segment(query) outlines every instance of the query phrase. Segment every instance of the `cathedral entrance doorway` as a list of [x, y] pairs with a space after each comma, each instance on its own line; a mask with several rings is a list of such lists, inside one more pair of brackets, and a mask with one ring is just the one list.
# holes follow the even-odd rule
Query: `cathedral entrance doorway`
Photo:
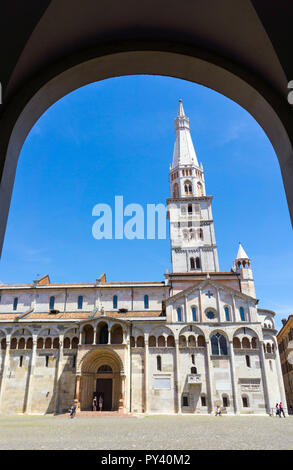
[[103, 399], [102, 411], [114, 411], [118, 410], [120, 405], [124, 402], [124, 397], [122, 391], [122, 384], [124, 376], [123, 371], [123, 365], [117, 353], [113, 349], [105, 349], [100, 348], [93, 350], [86, 355], [81, 364], [81, 374], [79, 398], [81, 411], [88, 411], [92, 410], [93, 399], [95, 395], [98, 402], [101, 395]]
[[96, 382], [96, 391], [94, 395], [96, 395], [98, 403], [99, 405], [99, 398], [102, 397], [103, 401], [103, 405], [102, 410], [105, 411], [111, 411], [112, 409], [112, 379], [110, 379], [98, 378]]

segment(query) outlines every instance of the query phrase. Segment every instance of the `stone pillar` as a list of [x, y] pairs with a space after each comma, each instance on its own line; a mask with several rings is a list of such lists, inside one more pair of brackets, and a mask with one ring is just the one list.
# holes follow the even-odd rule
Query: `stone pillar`
[[270, 401], [268, 385], [267, 381], [266, 364], [263, 346], [264, 342], [263, 341], [259, 341], [259, 345], [260, 345], [259, 349], [260, 353], [260, 361], [262, 376], [263, 387], [264, 395], [266, 410], [269, 413], [271, 413], [271, 405]]
[[209, 412], [212, 413], [213, 411], [213, 394], [214, 386], [212, 368], [212, 362], [210, 357], [211, 355], [211, 349], [210, 340], [206, 341], [206, 347], [207, 367], [207, 372], [206, 376], [208, 377], [208, 385], [207, 390], [208, 388], [209, 408]]
[[224, 321], [223, 317], [223, 313], [220, 306], [221, 305], [220, 302], [220, 298], [219, 289], [217, 289], [216, 294], [217, 307], [219, 319], [220, 322], [223, 322]]
[[236, 307], [235, 298], [233, 294], [232, 297], [232, 314], [233, 316], [232, 321], [235, 322], [236, 322]]
[[59, 339], [59, 347], [57, 360], [56, 367], [56, 377], [55, 398], [55, 413], [56, 415], [59, 411], [60, 395], [61, 390], [60, 383], [60, 379], [62, 372], [63, 352], [63, 344], [64, 338], [62, 334]]
[[80, 410], [80, 385], [81, 377], [82, 376], [78, 375], [76, 377], [75, 395], [75, 400], [73, 401], [77, 402], [77, 410]]
[[148, 404], [149, 384], [149, 369], [148, 365], [149, 359], [149, 343], [148, 345], [149, 338], [148, 334], [145, 334], [144, 337], [145, 348], [144, 349], [144, 393], [145, 397], [144, 404], [144, 412], [148, 414], [148, 408], [149, 408]]
[[175, 374], [176, 372], [175, 379], [175, 391], [176, 395], [177, 409], [176, 408], [177, 413], [181, 413], [181, 394], [180, 373], [180, 357], [179, 342], [179, 338], [175, 338]]
[[185, 312], [185, 322], [186, 322], [190, 321], [188, 319], [188, 315], [189, 311], [188, 313], [187, 297], [185, 295], [185, 299], [183, 300], [185, 300], [184, 304]]
[[27, 387], [27, 400], [26, 409], [23, 411], [27, 413], [27, 414], [31, 414], [32, 406], [33, 383], [34, 370], [35, 366], [36, 355], [37, 343], [37, 337], [33, 335], [33, 346], [32, 351], [31, 362], [28, 373], [29, 375]]
[[11, 338], [10, 335], [6, 337], [6, 348], [5, 352], [3, 368], [1, 385], [0, 392], [0, 410], [4, 409], [4, 405], [3, 401], [4, 393], [6, 386], [6, 382], [9, 368], [10, 350], [10, 342]]
[[235, 361], [233, 345], [233, 341], [232, 339], [229, 343], [230, 364], [231, 377], [232, 391], [234, 408], [234, 412], [235, 414], [239, 414], [238, 393], [236, 380], [235, 375]]
[[276, 356], [275, 361], [277, 370], [277, 374], [278, 378], [279, 386], [281, 401], [283, 405], [283, 408], [287, 408], [287, 404], [284, 386], [283, 376], [281, 367], [280, 354], [279, 356], [278, 344], [277, 346], [274, 342], [275, 350], [275, 354]]
[[95, 325], [94, 329], [93, 344], [96, 345], [97, 343], [97, 325]]

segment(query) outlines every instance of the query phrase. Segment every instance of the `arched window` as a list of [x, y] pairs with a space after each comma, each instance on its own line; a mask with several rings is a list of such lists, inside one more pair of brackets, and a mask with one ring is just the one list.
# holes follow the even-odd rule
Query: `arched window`
[[144, 298], [144, 308], [147, 309], [149, 308], [149, 299], [148, 295], [145, 295]]
[[158, 337], [158, 347], [165, 347], [165, 340], [164, 335], [163, 337], [162, 335]]
[[191, 335], [188, 338], [188, 346], [191, 347], [196, 347], [196, 341], [195, 336]]
[[52, 310], [54, 309], [55, 301], [55, 297], [53, 296], [51, 296], [49, 300], [49, 309]]
[[38, 338], [37, 343], [37, 349], [42, 349], [44, 345], [44, 343], [43, 338]]
[[222, 399], [223, 407], [225, 408], [229, 407], [229, 399], [227, 395], [222, 395]]
[[167, 338], [167, 347], [175, 347], [175, 341], [174, 336], [170, 335]]
[[242, 307], [240, 307], [239, 312], [240, 310], [240, 315], [241, 321], [245, 321], [245, 315], [244, 308]]
[[196, 268], [199, 269], [201, 268], [200, 258], [198, 257], [196, 257]]
[[103, 373], [101, 374], [107, 373], [111, 373], [113, 372], [112, 368], [108, 365], [103, 365], [101, 366], [100, 366], [97, 372], [98, 374]]
[[[122, 325], [117, 325], [113, 325], [111, 331], [111, 344], [122, 344], [123, 342], [123, 330], [121, 326]], [[103, 344], [108, 344], [106, 343], [100, 343]], [[107, 339], [108, 341], [108, 336]]]
[[200, 227], [199, 232], [199, 237], [202, 241], [203, 239], [203, 231]]
[[157, 356], [157, 370], [160, 371], [162, 370], [162, 365], [161, 356]]
[[250, 368], [251, 366], [250, 360], [250, 356], [248, 355], [245, 356], [246, 360], [246, 366]]
[[240, 349], [241, 347], [240, 339], [238, 337], [234, 337], [233, 340], [233, 348]]
[[154, 336], [150, 336], [149, 339], [149, 347], [156, 347], [156, 337]]
[[51, 349], [52, 345], [52, 341], [51, 338], [46, 338], [45, 343], [45, 349]]
[[130, 338], [130, 345], [131, 347], [135, 347], [135, 339], [132, 335]]
[[244, 395], [242, 395], [242, 403], [243, 407], [249, 407], [249, 404], [248, 397]]
[[55, 349], [59, 349], [59, 337], [55, 337], [53, 340], [53, 348]]
[[22, 337], [19, 341], [18, 345], [18, 349], [25, 349], [25, 339], [23, 338]]
[[79, 295], [81, 296], [78, 296], [78, 309], [82, 309], [83, 305], [83, 296]]
[[249, 349], [250, 349], [250, 342], [248, 338], [246, 337], [245, 336], [242, 340], [242, 348]]
[[199, 347], [205, 347], [205, 340], [204, 336], [200, 335], [199, 335], [197, 339], [198, 348]]
[[185, 196], [186, 195], [191, 195], [192, 193], [192, 183], [188, 180], [187, 179], [184, 183]]
[[188, 214], [192, 214], [192, 204], [188, 204]]
[[191, 257], [190, 260], [190, 269], [193, 269], [191, 270], [195, 269], [195, 261], [193, 257]]
[[195, 362], [195, 356], [193, 353], [191, 356], [192, 363], [194, 366]]
[[113, 298], [113, 309], [117, 309], [118, 305], [118, 299], [117, 295], [114, 295]]
[[179, 188], [177, 183], [175, 183], [173, 187], [173, 196], [174, 198], [179, 197]]
[[79, 339], [78, 337], [74, 337], [72, 340], [72, 349], [77, 349], [79, 343]]
[[18, 298], [16, 298], [18, 297], [14, 298], [13, 305], [13, 310], [17, 310], [18, 302]]
[[181, 322], [182, 321], [182, 317], [181, 308], [178, 307], [177, 310], [177, 318], [178, 322]]
[[222, 334], [218, 333], [217, 333], [211, 337], [212, 355], [226, 355], [228, 354], [227, 347], [227, 343], [225, 338]]
[[191, 308], [192, 312], [192, 321], [196, 322], [197, 320], [197, 314], [196, 307], [193, 307]]
[[63, 345], [64, 349], [69, 349], [70, 347], [70, 339], [69, 337], [65, 337], [63, 341]]
[[207, 406], [206, 403], [206, 396], [205, 395], [201, 395], [201, 405], [202, 407], [206, 407]]
[[230, 314], [229, 307], [227, 306], [224, 308], [225, 312], [225, 317], [226, 321], [230, 321]]
[[144, 347], [144, 338], [143, 336], [139, 336], [137, 339], [137, 347]]
[[199, 181], [197, 184], [197, 192], [199, 197], [203, 196], [203, 192], [202, 185]]
[[191, 367], [191, 374], [197, 374], [197, 368], [195, 367]]
[[252, 348], [255, 349], [257, 348], [257, 340], [254, 336], [251, 341]]

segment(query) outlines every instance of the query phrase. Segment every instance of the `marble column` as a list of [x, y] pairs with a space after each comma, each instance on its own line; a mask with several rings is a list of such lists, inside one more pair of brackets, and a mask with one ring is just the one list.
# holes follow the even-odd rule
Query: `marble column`
[[201, 324], [203, 322], [203, 318], [202, 303], [202, 291], [203, 290], [199, 289], [199, 320]]
[[283, 376], [282, 372], [281, 365], [280, 357], [278, 347], [276, 344], [274, 344], [275, 348], [275, 356], [276, 354], [275, 361], [279, 385], [280, 394], [282, 405], [283, 403], [283, 408], [287, 408], [287, 404], [284, 386]]
[[176, 412], [179, 413], [181, 412], [181, 394], [180, 373], [180, 357], [179, 342], [179, 338], [175, 339], [175, 383], [176, 403], [177, 407]]
[[80, 387], [81, 377], [82, 376], [78, 375], [76, 377], [75, 395], [75, 400], [77, 403], [77, 409], [80, 409], [80, 391], [81, 393]]
[[239, 414], [238, 393], [237, 389], [237, 385], [235, 375], [235, 357], [234, 355], [233, 340], [229, 341], [229, 348], [230, 366], [231, 376], [232, 392], [233, 398], [234, 412], [235, 414]]
[[0, 410], [4, 408], [3, 399], [6, 386], [7, 377], [9, 368], [10, 356], [10, 339], [11, 341], [10, 335], [6, 337], [6, 347], [4, 359], [4, 362], [2, 370], [2, 378], [0, 392]]
[[148, 399], [149, 389], [149, 365], [148, 367], [149, 361], [149, 343], [148, 345], [149, 338], [148, 334], [144, 334], [144, 341], [145, 345], [144, 350], [144, 393], [145, 397], [144, 404], [144, 412], [147, 413], [149, 409], [149, 403]]
[[33, 382], [35, 363], [36, 357], [37, 341], [37, 337], [33, 335], [33, 346], [32, 351], [31, 362], [28, 373], [29, 373], [29, 377], [27, 387], [27, 400], [26, 409], [23, 411], [29, 414], [32, 412], [32, 404], [33, 386]]
[[213, 411], [213, 393], [214, 387], [213, 374], [212, 372], [213, 370], [211, 358], [211, 345], [209, 340], [207, 341], [206, 342], [206, 348], [207, 368], [207, 372], [206, 376], [208, 377], [208, 384], [207, 391], [208, 389], [209, 407], [209, 412], [212, 413]]
[[269, 394], [268, 384], [267, 380], [266, 363], [263, 346], [264, 342], [263, 341], [259, 341], [260, 361], [262, 375], [263, 389], [266, 409], [268, 413], [271, 413], [271, 406]]

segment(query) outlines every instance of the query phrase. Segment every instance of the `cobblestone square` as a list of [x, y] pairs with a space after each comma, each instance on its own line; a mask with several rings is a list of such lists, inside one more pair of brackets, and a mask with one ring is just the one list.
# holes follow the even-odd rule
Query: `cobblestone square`
[[205, 450], [241, 450], [260, 449], [270, 450], [293, 449], [293, 418], [259, 417], [253, 417], [241, 416], [237, 417], [191, 416], [150, 416], [134, 418], [103, 417], [99, 418], [83, 417], [77, 417], [73, 419], [66, 417], [40, 416], [14, 416], [0, 418], [0, 449], [20, 450], [18, 449], [49, 450], [61, 449], [70, 450], [153, 450], [184, 450], [188, 449]]

